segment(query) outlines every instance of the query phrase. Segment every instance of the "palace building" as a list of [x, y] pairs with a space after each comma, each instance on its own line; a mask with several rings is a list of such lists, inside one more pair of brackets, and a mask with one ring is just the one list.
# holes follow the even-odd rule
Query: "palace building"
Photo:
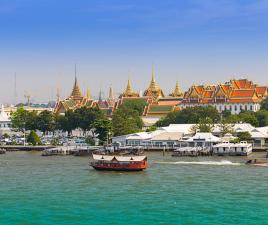
[[244, 79], [234, 80], [227, 82], [223, 84], [215, 85], [194, 85], [190, 87], [188, 91], [185, 92], [184, 97], [182, 103], [178, 105], [182, 108], [197, 106], [206, 106], [211, 105], [215, 107], [220, 112], [227, 110], [231, 111], [232, 114], [239, 114], [242, 110], [248, 111], [252, 111], [257, 112], [260, 108], [260, 104], [263, 99], [268, 96], [268, 88], [265, 86], [259, 86], [251, 81]]

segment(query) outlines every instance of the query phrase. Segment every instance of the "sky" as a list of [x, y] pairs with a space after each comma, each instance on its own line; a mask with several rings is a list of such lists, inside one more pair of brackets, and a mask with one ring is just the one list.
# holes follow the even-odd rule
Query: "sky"
[[[32, 95], [32, 102], [45, 102], [56, 99], [56, 89], [60, 90], [61, 99], [69, 96], [74, 82], [74, 68], [76, 63], [78, 80], [84, 94], [89, 87], [93, 97], [98, 98], [100, 90], [107, 96], [109, 87], [113, 87], [115, 95], [121, 93], [126, 86], [129, 77], [135, 90], [142, 91], [148, 86], [151, 78], [152, 65], [154, 65], [156, 80], [167, 95], [174, 89], [177, 79], [185, 92], [191, 84], [207, 84], [224, 82], [234, 78], [248, 78], [262, 85], [268, 84], [268, 0], [113, 0], [0, 0], [0, 103], [13, 103], [21, 101], [26, 102], [24, 95]], [[15, 73], [16, 75], [16, 90], [15, 87]]]

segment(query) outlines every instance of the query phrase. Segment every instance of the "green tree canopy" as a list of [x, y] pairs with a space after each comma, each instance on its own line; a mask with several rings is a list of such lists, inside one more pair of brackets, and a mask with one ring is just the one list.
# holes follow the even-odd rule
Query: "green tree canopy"
[[99, 119], [103, 119], [105, 118], [105, 114], [104, 116], [103, 112], [96, 108], [89, 108], [83, 107], [76, 110], [75, 111], [77, 123], [77, 127], [81, 128], [84, 132], [90, 131], [90, 130], [94, 128], [94, 122]]
[[261, 103], [261, 110], [268, 110], [268, 97], [266, 97]]
[[12, 127], [16, 129], [21, 132], [25, 130], [36, 130], [37, 128], [37, 113], [35, 112], [30, 112], [21, 107], [22, 108], [18, 108], [15, 112], [11, 114], [11, 119]]
[[261, 110], [257, 112], [256, 111], [255, 115], [258, 121], [258, 125], [261, 127], [268, 126], [268, 111], [266, 110]]
[[39, 137], [36, 133], [36, 132], [32, 130], [28, 136], [27, 138], [27, 142], [30, 143], [35, 146], [36, 145], [40, 145], [41, 143], [41, 141]]
[[249, 123], [253, 126], [256, 126], [256, 128], [259, 124], [258, 119], [256, 117], [254, 112], [250, 111], [244, 111], [242, 112], [238, 115], [240, 120], [241, 121], [245, 123]]
[[54, 131], [56, 127], [56, 123], [54, 114], [51, 112], [46, 110], [46, 111], [41, 112], [37, 117], [37, 129], [45, 133], [50, 131]]
[[156, 123], [156, 126], [166, 126], [172, 123], [177, 124], [189, 124], [193, 123], [194, 124], [199, 123], [199, 121], [203, 119], [210, 118], [214, 124], [215, 123], [219, 121], [220, 121], [220, 115], [216, 109], [214, 107], [210, 106], [204, 107], [199, 106], [197, 107], [189, 107], [177, 112], [172, 112], [167, 115], [167, 116]]
[[199, 122], [197, 123], [199, 124], [194, 125], [192, 128], [193, 133], [200, 132], [212, 132], [212, 130], [214, 126], [213, 120], [211, 118], [207, 117], [208, 118], [200, 118]]
[[240, 132], [237, 134], [237, 138], [238, 137], [240, 141], [251, 141], [252, 138], [250, 133], [246, 131], [247, 132]]
[[143, 123], [139, 115], [138, 111], [125, 107], [121, 107], [113, 114], [112, 119], [113, 132], [114, 136], [118, 136], [128, 134], [137, 132], [141, 130], [143, 126]]
[[106, 143], [112, 133], [112, 122], [107, 118], [101, 118], [103, 119], [98, 119], [95, 121], [93, 127], [94, 125], [95, 133], [99, 136], [97, 136], [100, 141], [100, 144]]
[[139, 113], [140, 117], [142, 115], [145, 107], [146, 106], [148, 105], [146, 101], [143, 99], [134, 99], [132, 100], [125, 100], [121, 106], [121, 107], [125, 107], [130, 109], [135, 110]]

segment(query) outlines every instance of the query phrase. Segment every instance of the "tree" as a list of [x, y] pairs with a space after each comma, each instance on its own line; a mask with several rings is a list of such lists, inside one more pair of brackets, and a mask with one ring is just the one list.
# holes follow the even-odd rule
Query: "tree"
[[266, 97], [261, 103], [261, 110], [268, 110], [268, 97]]
[[94, 125], [95, 134], [96, 132], [98, 136], [97, 136], [100, 141], [100, 144], [107, 142], [108, 145], [109, 137], [110, 134], [111, 136], [112, 127], [112, 123], [109, 119], [105, 118], [106, 119], [99, 119], [95, 121], [93, 127]]
[[18, 108], [17, 111], [11, 114], [11, 119], [12, 127], [22, 132], [25, 130], [36, 130], [37, 126], [36, 127], [37, 121], [37, 116], [36, 112], [29, 112], [22, 108]]
[[52, 112], [46, 110], [46, 111], [41, 112], [37, 117], [38, 118], [37, 122], [37, 126], [38, 130], [42, 131], [44, 133], [51, 132], [49, 131], [54, 131], [56, 126], [55, 117]]
[[226, 110], [221, 113], [222, 117], [222, 118], [226, 119], [230, 117], [232, 115], [230, 110]]
[[256, 111], [255, 115], [258, 121], [258, 125], [261, 127], [268, 126], [268, 111], [266, 110], [261, 110], [257, 112]]
[[132, 100], [125, 100], [121, 106], [122, 107], [124, 107], [132, 109], [138, 111], [139, 115], [141, 116], [143, 114], [145, 106], [147, 106], [148, 105], [146, 101], [143, 99], [134, 99]]
[[66, 132], [68, 132], [68, 136], [70, 136], [72, 132], [76, 127], [75, 123], [72, 119], [73, 112], [72, 111], [68, 111], [64, 114], [66, 115], [57, 115], [56, 118], [56, 129], [59, 130]]
[[39, 146], [41, 143], [41, 141], [39, 137], [36, 133], [36, 132], [32, 130], [28, 136], [27, 138], [27, 142], [30, 143], [35, 146], [36, 145], [38, 144]]
[[118, 136], [133, 133], [137, 132], [141, 130], [143, 126], [143, 123], [137, 111], [126, 107], [121, 107], [113, 114], [112, 119], [113, 134], [116, 136]]
[[204, 107], [198, 106], [196, 107], [189, 107], [177, 112], [172, 112], [167, 115], [167, 117], [162, 119], [155, 124], [157, 126], [166, 126], [172, 123], [177, 124], [197, 124], [202, 119], [210, 118], [214, 124], [215, 123], [219, 121], [220, 121], [220, 115], [219, 113], [214, 107], [210, 106]]
[[252, 138], [250, 133], [246, 131], [247, 132], [240, 132], [237, 134], [237, 138], [238, 137], [240, 141], [251, 141]]
[[198, 123], [199, 124], [194, 125], [191, 129], [193, 132], [194, 133], [199, 132], [203, 132], [207, 133], [208, 131], [208, 133], [212, 132], [212, 130], [214, 126], [213, 120], [210, 118], [201, 118]]
[[259, 123], [254, 113], [254, 112], [249, 111], [246, 111], [242, 112], [238, 115], [240, 119], [240, 121], [244, 122], [245, 123], [249, 123], [253, 126], [255, 126], [255, 127], [259, 125]]
[[233, 130], [234, 125], [231, 123], [230, 123], [225, 119], [224, 119], [219, 123], [219, 127], [220, 131], [222, 137], [223, 136], [228, 133], [233, 134], [234, 132], [234, 128]]
[[94, 122], [99, 119], [104, 119], [105, 117], [103, 113], [99, 109], [95, 108], [89, 108], [83, 107], [76, 110], [75, 111], [75, 115], [77, 118], [77, 126], [83, 130], [85, 134], [88, 131], [92, 130], [94, 127]]

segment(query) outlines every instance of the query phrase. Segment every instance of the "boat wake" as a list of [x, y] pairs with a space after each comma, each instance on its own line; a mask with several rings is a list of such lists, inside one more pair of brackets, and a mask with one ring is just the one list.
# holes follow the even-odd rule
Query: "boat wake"
[[244, 165], [241, 163], [234, 163], [230, 161], [226, 160], [221, 160], [223, 161], [201, 161], [203, 162], [197, 161], [185, 161], [169, 162], [156, 162], [154, 163], [161, 164], [168, 164], [179, 165], [177, 164], [182, 165], [210, 165], [221, 166], [228, 165], [235, 166]]

